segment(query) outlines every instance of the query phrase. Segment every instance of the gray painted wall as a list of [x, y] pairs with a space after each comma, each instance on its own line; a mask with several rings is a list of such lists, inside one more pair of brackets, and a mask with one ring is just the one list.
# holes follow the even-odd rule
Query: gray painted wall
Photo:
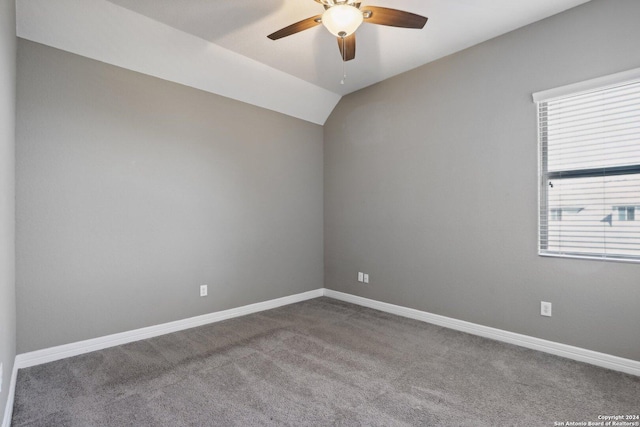
[[[602, 0], [594, 1], [344, 97], [325, 125], [325, 284], [327, 288], [640, 361], [640, 264], [545, 258], [537, 256], [537, 161], [536, 112], [531, 93], [640, 66], [639, 0]], [[553, 318], [540, 317], [540, 300], [553, 302]], [[357, 271], [370, 273], [370, 285], [358, 284]]]
[[3, 379], [0, 395], [0, 421], [3, 416], [7, 400], [11, 375], [16, 352], [15, 257], [14, 241], [15, 235], [15, 101], [16, 60], [15, 0], [0, 0], [0, 361], [3, 365], [2, 375]]
[[[299, 293], [323, 287], [323, 139], [321, 126], [169, 82], [132, 72], [20, 39], [18, 46], [17, 166], [17, 281], [18, 349], [20, 353], [157, 324]], [[200, 284], [209, 284], [209, 297], [199, 298]]]

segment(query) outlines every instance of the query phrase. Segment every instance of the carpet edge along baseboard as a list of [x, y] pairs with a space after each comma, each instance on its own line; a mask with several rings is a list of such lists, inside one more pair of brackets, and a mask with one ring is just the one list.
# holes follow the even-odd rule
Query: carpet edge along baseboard
[[33, 366], [106, 348], [124, 344], [186, 329], [271, 309], [323, 296], [452, 329], [556, 355], [633, 375], [640, 376], [640, 361], [620, 357], [490, 327], [414, 309], [383, 302], [324, 288], [226, 310], [143, 328], [20, 354], [16, 356], [14, 370]]

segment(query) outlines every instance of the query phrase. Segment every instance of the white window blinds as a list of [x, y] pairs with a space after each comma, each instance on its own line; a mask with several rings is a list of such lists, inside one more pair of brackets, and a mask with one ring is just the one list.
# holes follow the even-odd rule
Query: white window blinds
[[538, 100], [538, 122], [540, 154], [539, 254], [546, 255], [640, 261], [640, 79], [610, 85], [601, 89], [593, 89], [577, 94], [559, 96], [549, 100]]

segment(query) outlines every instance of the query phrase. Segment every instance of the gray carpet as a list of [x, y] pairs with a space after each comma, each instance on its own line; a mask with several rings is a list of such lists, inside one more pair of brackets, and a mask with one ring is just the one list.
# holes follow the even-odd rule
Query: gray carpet
[[495, 426], [511, 425], [553, 426], [555, 422], [598, 422], [598, 415], [640, 414], [640, 378], [604, 369], [325, 298], [317, 299], [20, 370], [18, 376], [12, 426], [204, 426], [303, 425], [388, 426], [421, 425]]

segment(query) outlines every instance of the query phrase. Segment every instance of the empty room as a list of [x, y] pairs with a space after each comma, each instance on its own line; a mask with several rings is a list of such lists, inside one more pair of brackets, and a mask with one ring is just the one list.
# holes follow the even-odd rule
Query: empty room
[[3, 426], [510, 426], [640, 426], [640, 0], [370, 0], [16, 0], [0, 0], [0, 419]]

